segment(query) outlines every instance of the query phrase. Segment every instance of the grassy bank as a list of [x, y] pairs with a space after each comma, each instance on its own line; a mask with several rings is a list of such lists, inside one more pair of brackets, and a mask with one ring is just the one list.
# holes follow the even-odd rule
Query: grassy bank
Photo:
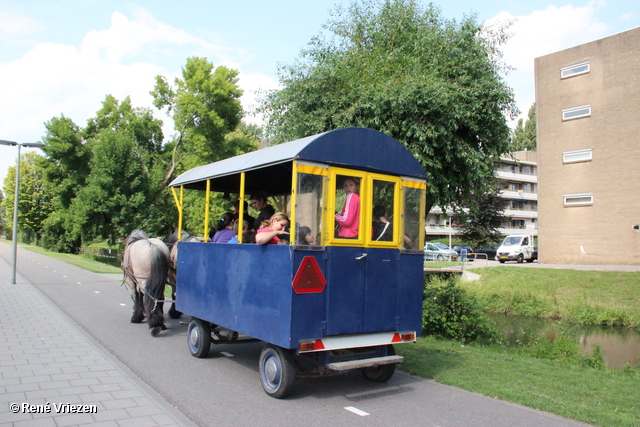
[[472, 271], [481, 275], [481, 280], [474, 282], [467, 282], [460, 284], [479, 299], [484, 309], [495, 313], [555, 318], [578, 324], [607, 325], [615, 325], [636, 327], [640, 326], [640, 272], [585, 271], [535, 268], [523, 268], [502, 266], [477, 269]]
[[[50, 251], [38, 246], [32, 245], [19, 245], [21, 248], [52, 257], [92, 272], [99, 273], [122, 273], [121, 268], [104, 262], [97, 257], [89, 254], [80, 255], [66, 254]], [[104, 261], [108, 261], [108, 259], [104, 259]]]
[[420, 339], [416, 345], [396, 345], [396, 352], [406, 357], [401, 369], [409, 373], [491, 397], [516, 403], [569, 418], [600, 426], [640, 426], [640, 374], [638, 370], [617, 371], [610, 369], [597, 369], [551, 360], [535, 358], [520, 354], [516, 350], [499, 347], [491, 347], [462, 345], [458, 342], [438, 340], [429, 337]]

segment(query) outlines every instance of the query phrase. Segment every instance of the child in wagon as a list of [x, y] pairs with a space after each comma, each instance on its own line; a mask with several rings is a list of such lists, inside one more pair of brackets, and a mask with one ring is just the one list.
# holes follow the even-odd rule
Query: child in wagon
[[289, 219], [287, 215], [281, 212], [277, 212], [267, 221], [263, 221], [255, 237], [256, 243], [261, 245], [268, 244], [288, 244], [288, 240], [282, 240], [280, 237], [288, 236], [289, 234], [285, 229], [289, 223]]
[[335, 214], [335, 220], [338, 225], [337, 237], [342, 238], [354, 239], [358, 237], [360, 213], [359, 186], [359, 178], [353, 177], [348, 177], [344, 179], [343, 185], [343, 189], [346, 195], [346, 198], [340, 214]]

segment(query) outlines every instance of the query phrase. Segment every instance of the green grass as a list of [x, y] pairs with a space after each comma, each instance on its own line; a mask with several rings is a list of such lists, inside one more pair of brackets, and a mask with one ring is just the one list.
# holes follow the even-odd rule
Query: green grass
[[596, 369], [521, 355], [517, 351], [504, 348], [462, 345], [458, 342], [438, 340], [428, 337], [419, 339], [415, 345], [395, 345], [397, 353], [406, 357], [401, 369], [409, 373], [498, 399], [504, 400], [591, 424], [603, 426], [640, 426], [640, 369], [623, 371], [608, 369]]
[[50, 251], [38, 246], [30, 245], [20, 245], [20, 247], [34, 252], [49, 256], [95, 273], [122, 273], [121, 268], [98, 260], [95, 256], [89, 255], [80, 255], [66, 254]]
[[473, 272], [481, 275], [481, 280], [474, 282], [465, 282], [460, 284], [479, 298], [483, 307], [490, 312], [506, 314], [555, 318], [578, 324], [616, 325], [636, 327], [640, 326], [640, 272], [583, 271], [573, 270], [537, 268], [523, 268], [502, 266], [474, 269]]

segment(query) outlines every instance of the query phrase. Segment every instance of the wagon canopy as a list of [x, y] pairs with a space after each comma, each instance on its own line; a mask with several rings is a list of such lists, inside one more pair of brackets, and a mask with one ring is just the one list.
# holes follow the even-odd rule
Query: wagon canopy
[[211, 180], [210, 187], [211, 191], [238, 193], [240, 188], [240, 173], [245, 172], [245, 192], [264, 191], [271, 194], [282, 194], [290, 192], [293, 161], [297, 160], [399, 176], [405, 176], [426, 180], [426, 175], [420, 164], [404, 146], [394, 139], [380, 132], [365, 128], [342, 128], [259, 150], [198, 167], [185, 172], [170, 183], [170, 187], [184, 186], [184, 188], [206, 190], [206, 180]]

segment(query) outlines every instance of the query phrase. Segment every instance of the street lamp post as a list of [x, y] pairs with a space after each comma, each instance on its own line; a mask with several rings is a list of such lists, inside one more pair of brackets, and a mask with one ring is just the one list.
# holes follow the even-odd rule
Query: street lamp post
[[[447, 212], [447, 215], [449, 219], [449, 249], [452, 249], [452, 220], [453, 212]], [[451, 259], [450, 260], [451, 262]]]
[[41, 143], [19, 143], [14, 141], [0, 140], [0, 145], [14, 146], [18, 146], [18, 153], [16, 169], [16, 175], [14, 201], [13, 226], [12, 233], [13, 257], [13, 269], [12, 284], [16, 284], [17, 247], [17, 239], [18, 217], [19, 186], [20, 174], [20, 169], [21, 147], [25, 147], [40, 148], [45, 146]]

